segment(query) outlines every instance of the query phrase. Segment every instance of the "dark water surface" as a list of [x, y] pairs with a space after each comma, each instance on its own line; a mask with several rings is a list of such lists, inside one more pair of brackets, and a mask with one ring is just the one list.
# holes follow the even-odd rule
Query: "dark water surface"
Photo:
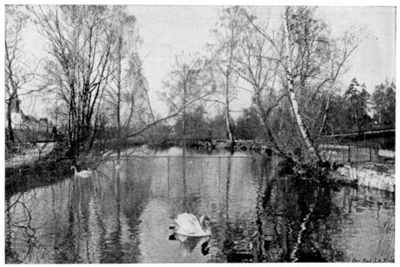
[[[308, 261], [394, 261], [394, 194], [363, 188], [340, 187], [336, 190], [310, 187], [306, 182], [296, 182], [277, 176], [277, 159], [242, 153], [236, 153], [232, 156], [226, 153], [209, 155], [188, 152], [185, 160], [180, 156], [181, 150], [174, 148], [151, 157], [132, 157], [121, 160], [121, 168], [116, 170], [114, 161], [105, 162], [90, 179], [70, 178], [52, 185], [33, 189], [22, 194], [16, 194], [6, 201], [6, 262], [42, 263], [159, 262]], [[211, 218], [212, 230], [209, 253], [204, 256], [200, 249], [205, 239], [190, 239], [183, 243], [168, 238], [170, 233], [168, 227], [178, 213], [189, 212], [199, 216], [203, 214]]]

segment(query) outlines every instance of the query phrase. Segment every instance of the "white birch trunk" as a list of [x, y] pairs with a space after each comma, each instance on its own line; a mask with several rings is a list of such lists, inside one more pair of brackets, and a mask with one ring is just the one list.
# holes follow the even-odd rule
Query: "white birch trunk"
[[298, 127], [301, 137], [304, 142], [309, 153], [312, 158], [317, 160], [321, 160], [320, 156], [318, 152], [315, 148], [309, 136], [301, 115], [299, 111], [298, 104], [294, 90], [294, 81], [292, 75], [292, 55], [290, 47], [290, 41], [291, 43], [289, 32], [289, 25], [288, 11], [286, 15], [284, 31], [285, 31], [286, 41], [287, 63], [286, 75], [287, 83], [287, 87], [290, 105], [295, 118], [296, 123]]

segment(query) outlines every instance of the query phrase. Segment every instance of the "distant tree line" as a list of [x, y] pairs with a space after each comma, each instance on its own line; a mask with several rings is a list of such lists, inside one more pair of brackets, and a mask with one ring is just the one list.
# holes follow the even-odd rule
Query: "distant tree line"
[[[354, 132], [377, 129], [395, 128], [395, 92], [396, 88], [394, 82], [390, 82], [386, 81], [376, 86], [372, 94], [368, 93], [366, 86], [358, 82], [356, 78], [353, 78], [349, 85], [343, 93], [334, 93], [330, 98], [330, 102], [325, 127], [322, 131], [323, 135]], [[228, 139], [223, 112], [212, 117], [208, 118], [206, 110], [203, 106], [199, 106], [194, 110], [186, 114], [186, 124], [189, 130], [186, 133], [186, 138], [191, 139]], [[255, 107], [253, 105], [244, 109], [241, 115], [231, 122], [232, 132], [235, 139], [250, 140], [262, 140], [264, 136], [262, 129], [262, 124], [259, 118]], [[172, 127], [166, 127], [169, 131], [169, 138], [179, 138], [183, 135], [182, 128], [182, 119], [180, 116]], [[273, 116], [280, 116], [281, 112]]]
[[391, 128], [395, 128], [395, 92], [396, 88], [394, 82], [385, 81], [385, 82], [375, 86], [375, 90], [370, 94], [364, 84], [360, 85], [358, 81], [354, 78], [343, 95], [337, 94], [332, 96], [330, 107], [328, 113], [327, 123], [325, 129], [323, 130], [324, 134], [330, 134], [362, 131], [374, 129]]
[[[285, 158], [292, 158], [293, 152], [300, 149], [309, 161], [321, 161], [318, 145], [327, 134], [378, 128], [394, 127], [395, 91], [394, 83], [385, 82], [377, 86], [371, 96], [363, 85], [354, 78], [343, 94], [337, 93], [344, 91], [338, 83], [352, 54], [357, 48], [360, 41], [356, 32], [347, 32], [338, 37], [332, 37], [328, 25], [316, 16], [314, 7], [284, 7], [277, 27], [273, 28], [266, 22], [254, 15], [251, 8], [236, 6], [221, 9], [211, 42], [205, 45], [203, 54], [177, 55], [175, 63], [163, 85], [162, 98], [168, 106], [167, 114], [154, 114], [150, 104], [147, 81], [143, 73], [142, 62], [137, 50], [142, 41], [138, 33], [136, 17], [123, 6], [102, 6], [62, 5], [58, 6], [19, 6], [6, 8], [6, 90], [7, 128], [9, 138], [13, 143], [12, 114], [12, 103], [18, 100], [28, 81], [33, 80], [38, 84], [33, 90], [36, 94], [51, 94], [56, 101], [50, 111], [50, 116], [65, 137], [69, 154], [76, 157], [82, 152], [90, 151], [95, 144], [101, 142], [115, 142], [115, 146], [119, 151], [128, 140], [141, 138], [145, 142], [157, 143], [167, 139], [229, 139], [233, 145], [236, 139], [259, 139], [269, 144], [271, 149]], [[41, 73], [30, 74], [21, 62], [23, 58], [20, 48], [21, 33], [27, 21], [32, 22], [47, 44], [47, 55], [42, 61]], [[251, 105], [240, 111], [241, 115], [234, 120], [232, 116], [232, 102], [238, 99], [241, 89], [251, 93]]]

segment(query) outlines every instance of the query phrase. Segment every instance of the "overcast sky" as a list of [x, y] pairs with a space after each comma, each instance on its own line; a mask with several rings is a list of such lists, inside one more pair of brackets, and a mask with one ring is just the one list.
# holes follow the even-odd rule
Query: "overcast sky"
[[[162, 81], [166, 79], [177, 54], [185, 53], [192, 53], [204, 51], [205, 44], [211, 41], [212, 36], [210, 31], [216, 24], [221, 8], [220, 6], [129, 6], [128, 10], [137, 17], [138, 26], [143, 43], [140, 49], [140, 53], [144, 63], [144, 73], [149, 82], [151, 102], [155, 111], [162, 113], [166, 111], [166, 107], [159, 98], [159, 92], [163, 90]], [[389, 7], [318, 7], [316, 15], [326, 21], [331, 29], [333, 35], [339, 35], [348, 30], [354, 30], [363, 29], [363, 40], [358, 49], [353, 55], [350, 64], [350, 68], [342, 80], [343, 85], [347, 85], [354, 76], [362, 83], [366, 84], [368, 89], [372, 91], [375, 85], [387, 79], [394, 80], [395, 76], [395, 8]], [[25, 33], [25, 49], [33, 62], [43, 56], [45, 47], [43, 42], [34, 31], [32, 27]], [[272, 24], [280, 19], [282, 7], [251, 7], [261, 20], [269, 20]], [[23, 98], [23, 105], [24, 111], [36, 115], [43, 114], [45, 107], [39, 99], [34, 99], [27, 101]], [[234, 104], [234, 109], [240, 109], [250, 104], [250, 95], [243, 93]]]

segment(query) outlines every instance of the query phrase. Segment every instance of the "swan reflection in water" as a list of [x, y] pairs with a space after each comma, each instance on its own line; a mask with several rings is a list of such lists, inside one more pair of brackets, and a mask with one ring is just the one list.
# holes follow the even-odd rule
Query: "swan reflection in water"
[[183, 253], [185, 254], [189, 254], [190, 253], [196, 248], [199, 243], [201, 243], [201, 253], [205, 256], [209, 254], [210, 246], [209, 244], [210, 236], [202, 237], [185, 236], [180, 234], [174, 233], [173, 233], [169, 236], [169, 240], [175, 240], [180, 242], [183, 249]]

